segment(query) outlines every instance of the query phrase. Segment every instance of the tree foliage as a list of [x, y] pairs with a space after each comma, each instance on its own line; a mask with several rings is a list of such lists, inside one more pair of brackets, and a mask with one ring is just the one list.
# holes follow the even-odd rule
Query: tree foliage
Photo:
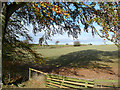
[[[84, 25], [84, 30], [85, 32], [89, 32], [91, 27], [91, 31], [93, 35], [96, 33], [101, 37], [111, 41], [115, 43], [118, 47], [120, 23], [119, 22], [119, 14], [120, 14], [119, 10], [119, 6], [120, 2], [91, 2], [87, 3], [81, 2], [28, 2], [30, 3], [22, 2], [17, 3], [15, 2], [6, 2], [2, 3], [2, 13], [3, 19], [2, 17], [3, 29], [2, 27], [3, 35], [3, 52], [7, 51], [5, 50], [6, 46], [10, 46], [8, 44], [15, 47], [15, 46], [20, 47], [25, 49], [24, 45], [19, 41], [19, 38], [20, 36], [27, 37], [25, 38], [32, 41], [32, 37], [28, 34], [29, 30], [25, 27], [28, 25], [32, 25], [33, 27], [33, 32], [36, 36], [36, 33], [43, 31], [45, 32], [42, 38], [44, 38], [44, 42], [45, 41], [55, 34], [59, 33], [60, 34], [64, 34], [62, 33], [67, 32], [69, 37], [69, 35], [71, 35], [75, 38], [78, 38], [78, 34], [82, 33], [81, 32], [81, 24]], [[96, 23], [104, 29], [98, 31], [94, 24], [95, 23]], [[96, 9], [96, 5], [101, 8]], [[18, 46], [18, 41], [21, 45]], [[29, 50], [31, 49], [27, 47], [28, 51]]]
[[80, 46], [80, 42], [78, 41], [74, 41], [74, 46]]
[[58, 43], [61, 41], [56, 41], [55, 44], [58, 45]]
[[[14, 32], [11, 30], [16, 30], [13, 35], [17, 35], [16, 37], [20, 37], [17, 34], [21, 34], [23, 36], [27, 36], [25, 37], [31, 39], [28, 35], [26, 30], [28, 30], [22, 25], [27, 25], [32, 24], [33, 26], [33, 31], [35, 35], [38, 31], [40, 31], [44, 30], [45, 32], [44, 38], [49, 39], [51, 35], [58, 33], [62, 34], [63, 31], [68, 31], [68, 35], [72, 35], [73, 37], [77, 38], [77, 35], [80, 33], [81, 29], [80, 25], [81, 23], [85, 26], [84, 29], [87, 33], [89, 31], [88, 28], [92, 28], [92, 33], [98, 32], [100, 35], [100, 33], [104, 34], [99, 36], [104, 37], [111, 41], [115, 43], [118, 43], [118, 33], [117, 33], [119, 28], [118, 24], [119, 18], [119, 10], [118, 12], [119, 6], [119, 2], [102, 2], [94, 3], [96, 2], [88, 3], [88, 4], [81, 2], [71, 2], [73, 3], [67, 2], [55, 2], [51, 3], [47, 2], [32, 2], [28, 3], [24, 3], [22, 7], [21, 8], [21, 3], [20, 3], [16, 4], [18, 7], [20, 4], [20, 8], [12, 13], [12, 12], [9, 14], [13, 15], [9, 18], [8, 25], [7, 29], [12, 32]], [[103, 27], [103, 30], [99, 30], [101, 31], [99, 33], [94, 26], [93, 22], [94, 22]], [[109, 32], [113, 32], [112, 39], [108, 38], [110, 37]], [[12, 5], [10, 4], [16, 5], [14, 4], [16, 3], [10, 3], [8, 6], [12, 8]], [[100, 8], [101, 9], [96, 9], [95, 6], [97, 4]], [[56, 27], [57, 24], [60, 27]], [[72, 8], [73, 6], [74, 8], [74, 9]], [[8, 36], [10, 35], [5, 35]]]
[[29, 44], [29, 40], [23, 40], [23, 43]]
[[39, 45], [42, 45], [44, 40], [44, 38], [42, 37], [40, 38], [39, 39]]
[[120, 29], [120, 17], [119, 19], [120, 13], [120, 8], [119, 10], [120, 6], [120, 2], [106, 2], [108, 3], [104, 2], [99, 2], [98, 4], [100, 8], [99, 11], [100, 11], [99, 13], [95, 12], [94, 12], [96, 16], [94, 20], [95, 20], [96, 23], [102, 27], [104, 28], [100, 30], [101, 35], [100, 33], [99, 35], [100, 37], [105, 38], [108, 40], [111, 40], [109, 41], [113, 42], [118, 46], [119, 41], [120, 37], [120, 31], [119, 33]]

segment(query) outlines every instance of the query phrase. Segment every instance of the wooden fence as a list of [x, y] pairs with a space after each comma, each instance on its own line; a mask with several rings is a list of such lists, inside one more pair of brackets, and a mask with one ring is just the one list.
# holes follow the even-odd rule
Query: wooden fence
[[[42, 74], [45, 75], [46, 79], [46, 85], [47, 87], [60, 88], [90, 88], [105, 87], [109, 87], [107, 86], [101, 84], [101, 85], [97, 83], [99, 82], [106, 81], [104, 80], [88, 80], [76, 78], [65, 76], [54, 74], [45, 73], [41, 71], [30, 68], [29, 69], [29, 81], [31, 78], [31, 71], [37, 72]], [[105, 80], [108, 82], [117, 82], [117, 80]]]

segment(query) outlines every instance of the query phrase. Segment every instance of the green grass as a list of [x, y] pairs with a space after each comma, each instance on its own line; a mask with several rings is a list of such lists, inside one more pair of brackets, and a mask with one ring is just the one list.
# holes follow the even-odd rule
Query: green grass
[[[92, 68], [104, 69], [110, 71], [110, 69], [111, 67], [118, 68], [117, 66], [118, 62], [118, 48], [114, 45], [87, 45], [76, 47], [75, 47], [71, 45], [53, 45], [47, 46], [31, 45], [31, 48], [37, 52], [38, 53], [43, 55], [45, 60], [47, 64], [44, 66], [49, 66], [51, 70], [56, 68], [59, 67], [68, 67], [81, 68], [94, 69]], [[16, 73], [17, 70], [17, 73], [22, 73], [23, 76], [25, 73], [25, 77], [29, 75], [27, 75], [28, 68], [32, 66], [33, 63], [22, 63], [22, 64], [17, 61], [15, 65], [9, 64], [12, 63], [11, 61], [7, 62], [4, 59], [5, 65], [8, 65], [8, 67], [6, 66], [4, 66], [4, 69], [8, 70], [13, 67], [12, 71], [13, 69], [14, 71], [12, 72]], [[31, 62], [33, 61], [29, 58], [30, 59], [24, 59]], [[7, 58], [8, 60], [10, 59], [8, 58]], [[2, 70], [4, 71], [6, 70]], [[15, 70], [16, 68], [16, 71]]]
[[[54, 47], [56, 47], [56, 48], [48, 48], [44, 49], [40, 47], [42, 46], [37, 46], [31, 47], [36, 51], [38, 52], [36, 53], [41, 53], [44, 57], [47, 62], [48, 65], [54, 67], [66, 67], [70, 66], [73, 67], [90, 68], [104, 68], [109, 66], [105, 64], [108, 63], [111, 65], [116, 66], [117, 61], [118, 57], [118, 48], [114, 45], [91, 45], [75, 47], [71, 46], [67, 47], [64, 46], [60, 48], [58, 48], [59, 46], [58, 44], [57, 48], [55, 45]], [[99, 64], [100, 63], [102, 64]]]
[[47, 65], [52, 68], [49, 69], [59, 68], [61, 67], [76, 68], [93, 69], [95, 68], [98, 69], [101, 69], [105, 71], [105, 72], [109, 72], [113, 74], [114, 74], [114, 71], [111, 70], [111, 68], [117, 69], [118, 67], [118, 47], [117, 47], [114, 45], [86, 45], [88, 46], [83, 46], [75, 47], [71, 46], [67, 47], [63, 46], [64, 47], [59, 48], [59, 46], [52, 46], [55, 48], [42, 48], [39, 46], [34, 47], [32, 48], [38, 52], [36, 53], [40, 53], [45, 57], [43, 58], [47, 61]]
[[39, 46], [32, 48], [35, 50], [39, 53], [40, 53], [44, 56], [47, 57], [51, 57], [65, 55], [69, 53], [80, 51], [87, 50], [92, 50], [90, 49], [94, 50], [105, 51], [115, 51], [119, 49], [114, 45], [105, 45], [107, 46], [101, 45], [89, 45], [87, 46], [74, 47], [70, 46], [72, 47], [68, 47], [57, 48], [49, 49], [51, 48], [43, 49], [39, 48]]

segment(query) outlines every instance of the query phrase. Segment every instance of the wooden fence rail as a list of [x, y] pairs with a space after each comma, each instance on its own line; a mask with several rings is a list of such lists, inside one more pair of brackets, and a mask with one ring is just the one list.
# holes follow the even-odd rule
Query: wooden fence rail
[[31, 71], [38, 72], [44, 75], [45, 75], [46, 79], [46, 85], [47, 87], [60, 88], [95, 88], [99, 86], [96, 82], [100, 82], [104, 81], [111, 82], [118, 82], [118, 80], [88, 80], [75, 78], [64, 76], [53, 74], [45, 73], [41, 71], [30, 68], [29, 69], [29, 81], [31, 78]]

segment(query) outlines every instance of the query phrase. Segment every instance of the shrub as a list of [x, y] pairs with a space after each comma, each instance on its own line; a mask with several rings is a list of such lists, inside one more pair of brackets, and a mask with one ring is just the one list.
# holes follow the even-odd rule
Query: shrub
[[67, 42], [66, 45], [69, 45]]
[[28, 44], [29, 44], [29, 40], [23, 40], [23, 43]]
[[75, 41], [74, 44], [74, 46], [80, 46], [80, 42], [79, 41]]
[[88, 45], [93, 45], [91, 43]]
[[59, 41], [56, 41], [55, 44], [58, 45]]

